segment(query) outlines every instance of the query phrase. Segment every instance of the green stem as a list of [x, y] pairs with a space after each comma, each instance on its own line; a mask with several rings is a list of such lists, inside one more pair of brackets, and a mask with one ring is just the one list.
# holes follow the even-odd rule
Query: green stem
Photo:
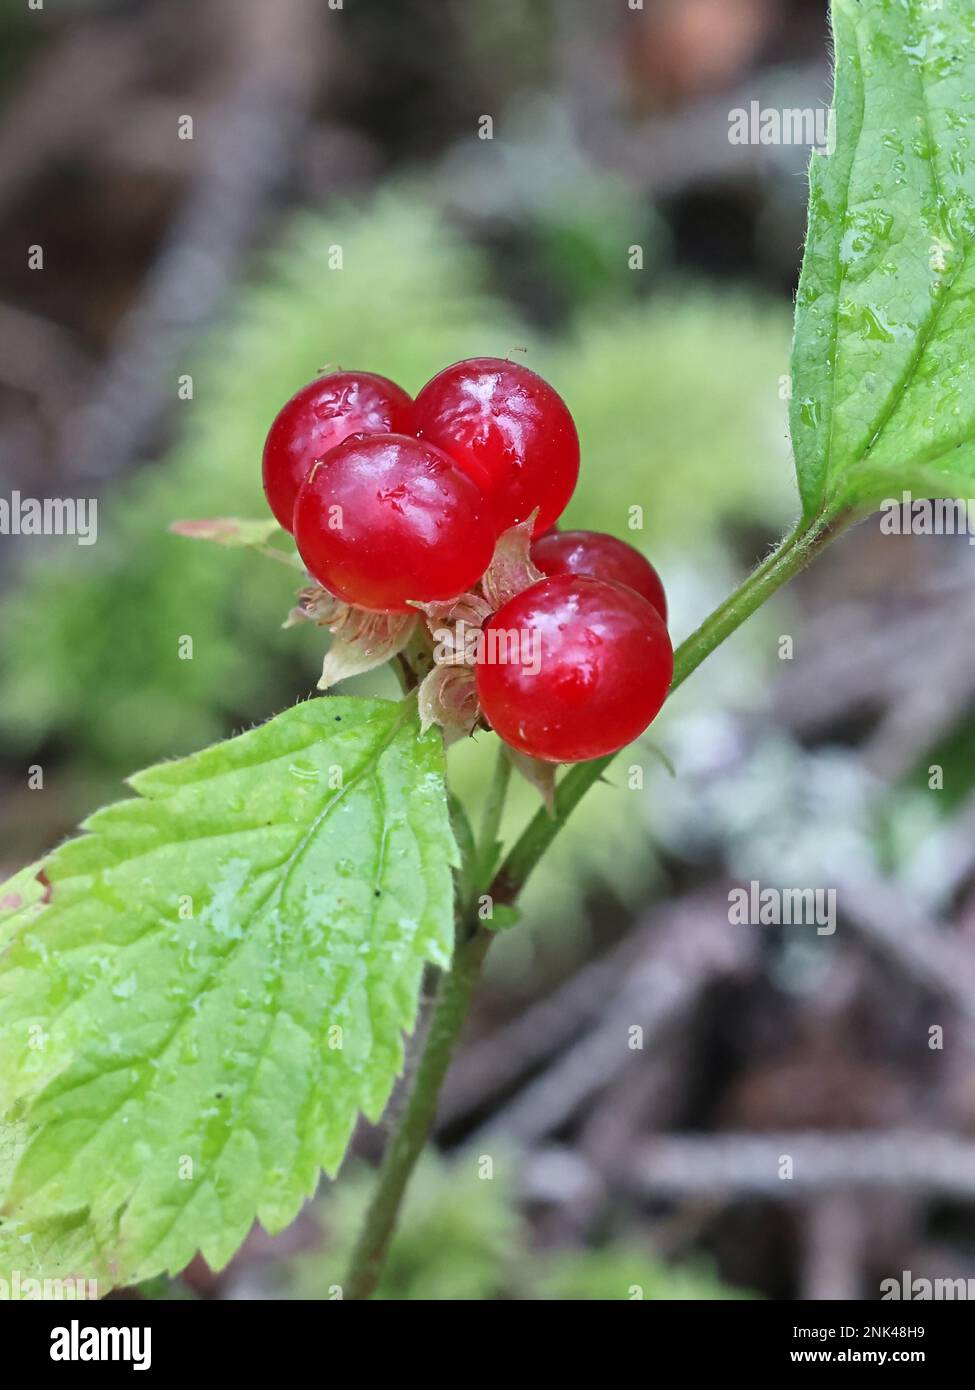
[[468, 1008], [493, 933], [480, 926], [467, 940], [459, 939], [451, 970], [441, 975], [436, 1002], [410, 1093], [380, 1167], [375, 1192], [353, 1253], [344, 1287], [344, 1298], [361, 1301], [370, 1297], [377, 1286], [393, 1234], [401, 1201], [410, 1175], [425, 1146], [434, 1122], [440, 1089], [467, 1016]]
[[472, 918], [479, 894], [487, 890], [492, 871], [497, 861], [499, 832], [512, 771], [512, 764], [504, 745], [499, 743], [492, 780], [484, 805], [470, 882], [471, 900], [467, 907]]
[[[407, 1102], [382, 1162], [373, 1199], [352, 1258], [345, 1286], [346, 1299], [366, 1299], [374, 1292], [382, 1270], [407, 1182], [433, 1127], [440, 1088], [462, 1030], [468, 1008], [493, 933], [476, 923], [476, 899], [492, 861], [512, 764], [501, 749], [485, 807], [479, 839], [466, 881], [474, 895], [459, 923], [452, 969], [441, 977], [435, 1007]], [[803, 530], [796, 529], [676, 651], [671, 691], [675, 690], [697, 666], [779, 587], [801, 570], [842, 526], [816, 519]], [[536, 814], [504, 860], [490, 887], [495, 903], [513, 903], [529, 875], [587, 790], [601, 777], [612, 760], [611, 756], [574, 766], [557, 787], [554, 814], [543, 809]]]

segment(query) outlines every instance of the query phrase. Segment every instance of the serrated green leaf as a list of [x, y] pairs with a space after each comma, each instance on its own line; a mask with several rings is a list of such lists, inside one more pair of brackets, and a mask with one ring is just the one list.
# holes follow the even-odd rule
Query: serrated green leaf
[[21, 1138], [0, 1199], [0, 1218], [16, 1222], [19, 1236], [62, 1239], [83, 1212], [89, 1241], [119, 1284], [182, 1268], [199, 1248], [215, 1267], [226, 1262], [257, 1217], [272, 1231], [289, 1222], [324, 1170], [337, 1170], [359, 1111], [378, 1120], [403, 1061], [402, 1033], [414, 1025], [424, 964], [447, 965], [452, 934], [455, 847], [446, 807], [441, 739], [418, 736], [415, 704], [335, 697], [303, 703], [249, 733], [132, 778], [138, 797], [101, 810], [43, 863], [48, 890], [17, 905], [36, 878], [36, 866], [0, 891], [8, 905], [0, 917], [0, 1111]]
[[836, 56], [833, 152], [812, 154], [808, 237], [797, 298], [790, 422], [804, 516], [872, 507], [906, 489], [927, 496], [970, 496], [975, 478], [975, 395], [970, 388], [970, 365], [975, 347], [975, 163], [970, 146], [975, 110], [975, 12], [971, 3], [936, 5], [918, 0], [834, 0], [832, 11]]

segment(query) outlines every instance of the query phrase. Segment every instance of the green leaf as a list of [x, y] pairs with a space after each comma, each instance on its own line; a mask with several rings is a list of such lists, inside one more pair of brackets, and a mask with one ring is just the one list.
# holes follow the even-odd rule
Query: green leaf
[[90, 1250], [120, 1284], [183, 1268], [199, 1248], [214, 1267], [226, 1263], [257, 1217], [272, 1232], [288, 1224], [324, 1169], [338, 1169], [359, 1111], [377, 1121], [403, 1062], [402, 1032], [413, 1027], [425, 962], [447, 966], [452, 935], [454, 842], [447, 812], [441, 738], [418, 735], [415, 703], [331, 697], [304, 702], [254, 731], [132, 778], [138, 797], [101, 810], [49, 857], [0, 891], [0, 1114], [6, 1115], [7, 1163], [0, 1165], [0, 1254], [10, 1255], [12, 1221], [21, 1251], [36, 1236], [41, 1258], [82, 1221]]
[[282, 529], [274, 519], [249, 520], [237, 518], [209, 518], [173, 521], [169, 528], [172, 533], [190, 539], [205, 540], [233, 548], [262, 547], [274, 536], [282, 534]]
[[924, 496], [970, 496], [975, 478], [975, 395], [969, 385], [975, 343], [975, 153], [970, 147], [975, 111], [975, 18], [971, 4], [934, 5], [921, 0], [835, 0], [832, 15], [836, 54], [833, 153], [812, 155], [808, 237], [797, 297], [790, 422], [804, 516], [832, 516], [848, 508], [870, 508], [906, 489]]
[[169, 529], [172, 534], [188, 539], [209, 541], [230, 549], [246, 549], [265, 556], [304, 573], [304, 565], [296, 551], [285, 551], [269, 543], [286, 535], [275, 519], [248, 520], [230, 517], [181, 520], [171, 522]]
[[505, 904], [494, 904], [491, 909], [491, 916], [484, 919], [484, 925], [489, 929], [497, 932], [507, 930], [518, 924], [522, 916], [521, 909], [515, 905]]
[[[29, 1224], [4, 1207], [0, 1209], [0, 1279], [6, 1282], [6, 1296], [12, 1299], [68, 1297], [67, 1288], [78, 1298], [98, 1298], [110, 1290], [114, 1282], [112, 1255], [90, 1223], [85, 1209], [35, 1220]], [[0, 1194], [5, 1193], [27, 1146], [29, 1129], [24, 1123], [7, 1120], [0, 1122]], [[44, 1288], [29, 1281], [72, 1281]]]

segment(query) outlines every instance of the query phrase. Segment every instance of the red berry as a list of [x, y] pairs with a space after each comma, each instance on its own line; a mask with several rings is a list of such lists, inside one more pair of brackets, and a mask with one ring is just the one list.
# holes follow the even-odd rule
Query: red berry
[[430, 444], [402, 434], [379, 434], [349, 438], [317, 463], [300, 489], [294, 511], [296, 547], [309, 571], [327, 590], [348, 603], [376, 611], [409, 612], [408, 599], [425, 602], [451, 598], [476, 584], [492, 559], [495, 538], [483, 498], [473, 481], [444, 453]]
[[673, 670], [673, 654], [666, 628], [658, 611], [630, 587], [601, 579], [565, 574], [538, 581], [499, 609], [485, 626], [476, 667], [477, 691], [484, 715], [503, 740], [525, 755], [552, 762], [580, 762], [614, 752], [639, 736], [655, 717], [667, 694]]
[[651, 603], [666, 623], [667, 605], [663, 585], [655, 569], [639, 551], [625, 542], [605, 533], [578, 530], [553, 533], [538, 538], [532, 545], [531, 557], [538, 569], [548, 576], [574, 573], [617, 582], [632, 588]]
[[526, 519], [536, 507], [540, 509], [533, 534], [542, 534], [564, 510], [575, 488], [579, 466], [579, 444], [574, 422], [563, 400], [546, 381], [520, 364], [494, 358], [471, 358], [444, 369], [421, 390], [415, 402], [416, 434], [447, 451], [484, 489], [493, 504], [498, 532]]
[[297, 392], [279, 411], [268, 433], [263, 452], [263, 484], [269, 506], [280, 525], [290, 532], [293, 528], [293, 510], [299, 488], [316, 460], [353, 433], [413, 433], [413, 402], [406, 392], [387, 378], [367, 372], [339, 371], [317, 378]]

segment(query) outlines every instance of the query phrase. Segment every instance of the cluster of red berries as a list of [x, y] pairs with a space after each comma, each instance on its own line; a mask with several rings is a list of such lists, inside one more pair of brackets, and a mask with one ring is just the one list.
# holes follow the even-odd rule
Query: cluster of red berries
[[[280, 524], [292, 533], [307, 571], [332, 595], [355, 607], [386, 613], [410, 613], [412, 604], [449, 600], [475, 587], [489, 567], [499, 535], [534, 515], [531, 560], [543, 576], [492, 614], [484, 629], [528, 635], [538, 658], [530, 664], [477, 658], [476, 683], [482, 714], [505, 741], [523, 754], [553, 762], [581, 761], [615, 751], [641, 734], [664, 703], [673, 665], [663, 587], [652, 565], [634, 548], [606, 534], [552, 529], [573, 494], [579, 470], [579, 442], [573, 419], [557, 391], [525, 366], [505, 360], [479, 357], [454, 364], [432, 378], [413, 401], [396, 383], [372, 373], [336, 371], [311, 382], [284, 405], [270, 428], [262, 459], [267, 501]], [[483, 650], [496, 653], [504, 647], [487, 642]]]

